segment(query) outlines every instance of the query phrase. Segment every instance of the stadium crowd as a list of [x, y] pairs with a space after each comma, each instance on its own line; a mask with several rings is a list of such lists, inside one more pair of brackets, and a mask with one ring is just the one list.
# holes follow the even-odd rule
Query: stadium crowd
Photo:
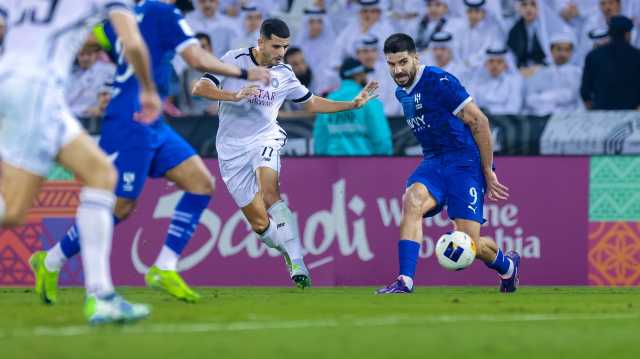
[[[406, 32], [416, 39], [421, 58], [426, 64], [438, 66], [454, 74], [465, 84], [481, 106], [492, 114], [520, 114], [541, 116], [562, 111], [576, 111], [584, 108], [603, 109], [636, 109], [640, 104], [640, 54], [631, 47], [640, 45], [640, 1], [626, 0], [297, 0], [289, 1], [193, 0], [176, 4], [185, 11], [186, 19], [204, 48], [221, 57], [230, 49], [252, 46], [256, 43], [261, 20], [275, 15], [288, 21], [293, 30], [292, 46], [287, 58], [300, 80], [315, 93], [327, 94], [339, 89], [341, 80], [339, 69], [345, 59], [354, 57], [370, 70], [369, 78], [381, 82], [380, 96], [386, 116], [401, 116], [401, 109], [394, 96], [395, 85], [388, 74], [381, 48], [385, 38], [396, 31]], [[110, 68], [98, 59], [87, 59], [90, 54], [80, 53], [69, 100], [77, 115], [94, 115], [104, 104], [104, 87], [98, 85]], [[216, 105], [190, 96], [191, 84], [201, 76], [176, 59], [171, 101], [164, 107], [172, 115], [216, 113]], [[293, 104], [287, 104], [285, 110], [297, 110]], [[610, 19], [617, 19], [609, 32]]]
[[[422, 62], [440, 67], [458, 77], [485, 111], [493, 115], [521, 115], [544, 116], [554, 113], [593, 109], [640, 110], [640, 0], [278, 0], [260, 1], [238, 0], [184, 0], [176, 2], [204, 49], [220, 57], [233, 48], [255, 46], [262, 20], [274, 16], [284, 19], [292, 28], [291, 46], [285, 58], [301, 81], [314, 93], [322, 95], [352, 93], [347, 88], [353, 84], [357, 90], [366, 79], [379, 81], [381, 107], [386, 117], [402, 116], [402, 110], [394, 94], [396, 85], [389, 75], [382, 51], [382, 43], [391, 33], [404, 32], [415, 38]], [[98, 54], [80, 51], [67, 97], [71, 107], [79, 117], [97, 117], [104, 109], [110, 95], [103, 84], [113, 75], [114, 67]], [[203, 75], [190, 69], [177, 56], [173, 61], [171, 95], [164, 105], [165, 111], [172, 116], [211, 114], [217, 113], [217, 104], [192, 96], [190, 88]], [[353, 61], [362, 65], [364, 78], [353, 73], [344, 77], [344, 65]], [[282, 116], [303, 116], [296, 104], [286, 103]], [[4, 23], [0, 18], [0, 50]]]

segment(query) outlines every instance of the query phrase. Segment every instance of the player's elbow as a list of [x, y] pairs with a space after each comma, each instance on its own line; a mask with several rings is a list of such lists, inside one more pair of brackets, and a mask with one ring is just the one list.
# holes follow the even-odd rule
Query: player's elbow
[[192, 96], [203, 96], [203, 91], [204, 93], [202, 81], [197, 81], [194, 85], [191, 92]]
[[204, 72], [206, 70], [204, 67], [203, 62], [200, 57], [196, 56], [184, 56], [183, 58], [188, 66], [196, 70]]
[[202, 51], [200, 47], [196, 45], [191, 45], [185, 49], [182, 53], [182, 57], [186, 64], [191, 68], [202, 72], [206, 72], [208, 70], [205, 65], [205, 59], [206, 55], [201, 52]]

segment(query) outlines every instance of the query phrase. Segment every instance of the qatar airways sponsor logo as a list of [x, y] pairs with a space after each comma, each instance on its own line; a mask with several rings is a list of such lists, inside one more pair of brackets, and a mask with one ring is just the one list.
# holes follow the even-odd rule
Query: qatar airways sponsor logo
[[274, 105], [277, 94], [275, 91], [271, 91], [264, 89], [258, 89], [258, 94], [251, 97], [246, 101], [252, 104], [269, 107]]

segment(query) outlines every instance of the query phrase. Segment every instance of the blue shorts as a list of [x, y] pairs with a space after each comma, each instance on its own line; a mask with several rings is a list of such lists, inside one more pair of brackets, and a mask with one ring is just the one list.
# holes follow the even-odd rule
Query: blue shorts
[[426, 186], [429, 192], [437, 202], [436, 207], [425, 213], [424, 217], [436, 216], [446, 206], [450, 219], [465, 219], [484, 224], [483, 211], [484, 195], [486, 186], [484, 176], [482, 172], [480, 160], [476, 158], [460, 158], [460, 156], [451, 156], [443, 155], [423, 159], [421, 163], [407, 180], [407, 188], [416, 183], [420, 183]]
[[117, 118], [107, 116], [103, 122], [102, 133], [99, 144], [102, 149], [109, 155], [118, 171], [119, 177], [115, 192], [117, 196], [130, 199], [135, 199], [140, 195], [147, 177], [157, 178], [162, 177], [169, 171], [196, 154], [195, 150], [162, 119], [150, 125], [146, 125], [133, 121], [131, 116], [117, 116]]

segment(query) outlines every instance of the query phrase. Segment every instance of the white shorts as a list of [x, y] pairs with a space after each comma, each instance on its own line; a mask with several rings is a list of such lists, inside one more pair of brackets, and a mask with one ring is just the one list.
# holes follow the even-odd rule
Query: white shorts
[[5, 72], [0, 79], [0, 154], [2, 161], [21, 169], [42, 177], [46, 176], [52, 167], [60, 149], [77, 137], [83, 130], [81, 125], [72, 115], [68, 109], [64, 97], [63, 87], [54, 84], [41, 77], [22, 76]]
[[251, 150], [235, 158], [223, 160], [219, 158], [219, 165], [222, 178], [228, 190], [240, 209], [248, 205], [259, 191], [259, 185], [257, 180], [256, 171], [259, 167], [268, 167], [280, 173], [280, 150], [283, 145], [283, 140], [267, 141], [259, 147], [255, 147]]

